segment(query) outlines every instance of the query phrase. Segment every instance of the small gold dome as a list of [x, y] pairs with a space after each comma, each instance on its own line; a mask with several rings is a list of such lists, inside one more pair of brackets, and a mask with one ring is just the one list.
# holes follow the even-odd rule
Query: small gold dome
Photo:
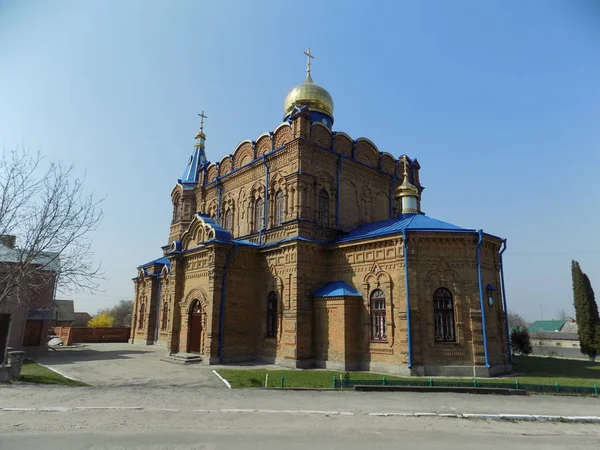
[[414, 196], [418, 197], [419, 193], [418, 188], [416, 188], [413, 184], [409, 182], [407, 177], [406, 177], [403, 182], [398, 188], [396, 192], [397, 197]]
[[332, 97], [326, 89], [314, 83], [309, 72], [306, 79], [302, 84], [293, 88], [287, 95], [284, 102], [284, 116], [286, 116], [292, 111], [295, 106], [307, 106], [311, 111], [315, 111], [325, 113], [333, 118], [334, 105]]

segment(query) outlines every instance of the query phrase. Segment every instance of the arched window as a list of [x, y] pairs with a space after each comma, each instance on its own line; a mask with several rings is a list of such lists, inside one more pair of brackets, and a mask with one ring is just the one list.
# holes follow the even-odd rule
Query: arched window
[[145, 308], [145, 304], [143, 301], [140, 305], [139, 312], [138, 329], [144, 329], [144, 324]]
[[255, 209], [254, 214], [254, 232], [259, 232], [263, 228], [264, 216], [264, 202], [262, 198], [256, 198], [254, 208]]
[[329, 227], [329, 194], [325, 189], [321, 189], [319, 193], [318, 204], [318, 212], [317, 221], [318, 225], [325, 227]]
[[434, 317], [435, 339], [438, 342], [454, 342], [456, 339], [454, 321], [454, 311], [452, 294], [448, 289], [442, 288], [437, 288], [433, 295], [434, 305]]
[[385, 296], [384, 291], [377, 289], [372, 292], [370, 299], [371, 309], [371, 337], [373, 341], [384, 341], [387, 339], [386, 330], [386, 319]]
[[277, 295], [275, 292], [271, 292], [268, 297], [267, 306], [267, 326], [266, 337], [276, 337], [277, 331]]
[[275, 222], [274, 226], [281, 226], [284, 220], [285, 202], [285, 196], [283, 190], [278, 190], [275, 196]]
[[224, 228], [231, 233], [233, 233], [233, 212], [231, 208], [230, 208], [226, 210], [224, 217]]
[[162, 317], [161, 328], [162, 330], [166, 330], [167, 329], [168, 317], [168, 313], [169, 309], [168, 304], [169, 303], [165, 302], [163, 308]]

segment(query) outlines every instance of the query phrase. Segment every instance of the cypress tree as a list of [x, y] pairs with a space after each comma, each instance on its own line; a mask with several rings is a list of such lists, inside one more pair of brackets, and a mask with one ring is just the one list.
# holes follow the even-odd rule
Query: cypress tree
[[580, 342], [580, 349], [583, 354], [587, 354], [593, 361], [600, 350], [600, 342], [597, 337], [600, 337], [600, 319], [594, 293], [589, 279], [586, 274], [582, 271], [577, 261], [572, 261], [572, 275], [574, 304], [578, 329], [578, 335]]

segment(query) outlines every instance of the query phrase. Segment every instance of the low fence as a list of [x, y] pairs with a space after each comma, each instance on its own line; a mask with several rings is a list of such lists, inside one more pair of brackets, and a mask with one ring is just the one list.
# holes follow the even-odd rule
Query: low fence
[[[439, 380], [431, 378], [427, 380], [390, 380], [383, 377], [379, 380], [355, 380], [333, 377], [332, 383], [332, 387], [337, 389], [352, 388], [357, 385], [370, 386], [386, 386], [445, 387], [474, 388], [478, 387], [523, 390], [529, 392], [589, 395], [598, 395], [598, 388], [597, 383], [590, 387], [580, 386], [559, 385], [558, 382], [553, 385], [545, 385], [521, 383], [517, 380], [513, 382], [491, 382], [474, 379], [470, 381], [463, 382]], [[284, 380], [282, 379], [281, 384], [284, 388]]]
[[55, 335], [61, 339], [64, 345], [71, 345], [75, 343], [79, 343], [128, 342], [131, 330], [129, 327], [125, 328], [97, 328], [75, 327], [55, 327], [54, 330]]

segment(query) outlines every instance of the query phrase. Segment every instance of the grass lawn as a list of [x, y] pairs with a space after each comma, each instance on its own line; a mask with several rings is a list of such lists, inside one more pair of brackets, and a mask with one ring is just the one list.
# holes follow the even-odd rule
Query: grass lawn
[[17, 378], [17, 382], [37, 384], [54, 384], [74, 386], [88, 386], [85, 383], [78, 381], [68, 379], [57, 373], [30, 360], [25, 360], [21, 371], [21, 375]]
[[[285, 377], [285, 387], [332, 388], [332, 380], [334, 376], [340, 377], [340, 372], [323, 370], [277, 370], [255, 369], [222, 369], [217, 372], [230, 383], [233, 388], [264, 387], [266, 374], [269, 373], [268, 387], [280, 387], [281, 376]], [[350, 372], [350, 379], [363, 380], [382, 379], [382, 375], [369, 372]], [[399, 379], [389, 376], [386, 375], [386, 379]], [[341, 375], [344, 376], [343, 371]]]
[[522, 383], [541, 384], [553, 384], [557, 381], [560, 385], [581, 386], [592, 386], [596, 383], [600, 388], [600, 362], [593, 363], [583, 360], [575, 360], [526, 356], [518, 356], [514, 358], [514, 370], [520, 374], [524, 374], [511, 379], [513, 381], [517, 379]]
[[[479, 385], [483, 384], [487, 381], [495, 383], [515, 383], [516, 379], [521, 384], [535, 384], [554, 385], [557, 381], [559, 385], [582, 386], [592, 386], [596, 384], [600, 386], [600, 363], [592, 363], [581, 360], [572, 360], [521, 356], [514, 358], [514, 370], [520, 375], [508, 378], [480, 378], [476, 380]], [[279, 370], [253, 369], [223, 369], [218, 371], [220, 375], [229, 381], [233, 388], [264, 387], [266, 374], [269, 373], [268, 387], [279, 387], [282, 374], [285, 378], [285, 387], [332, 388], [332, 377], [344, 376], [344, 373], [324, 370]], [[370, 372], [349, 372], [350, 380], [365, 380], [382, 379], [383, 375]], [[385, 375], [387, 380], [408, 379], [412, 380], [427, 379], [415, 377], [407, 378]], [[443, 381], [464, 381], [469, 380], [464, 378], [448, 378]]]

